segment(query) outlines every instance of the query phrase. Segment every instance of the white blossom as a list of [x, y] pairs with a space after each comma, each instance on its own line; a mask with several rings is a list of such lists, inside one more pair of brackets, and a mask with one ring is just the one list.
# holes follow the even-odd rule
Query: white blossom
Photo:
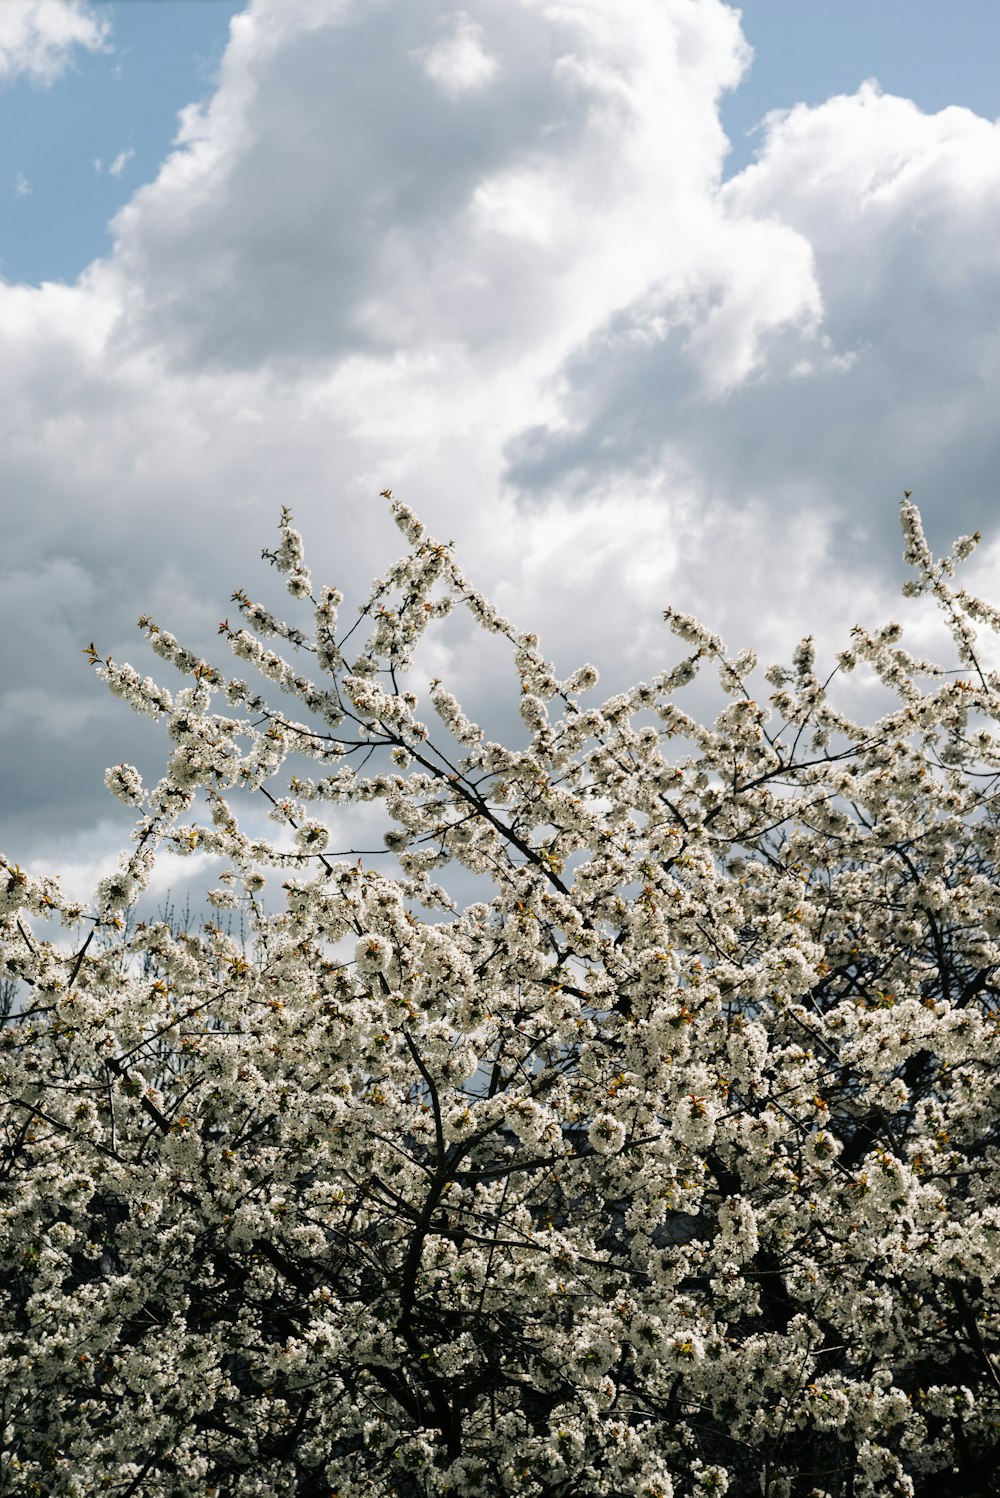
[[[901, 517], [915, 593], [939, 608], [953, 647], [940, 664], [908, 653], [902, 623], [854, 631], [834, 673], [809, 635], [756, 686], [757, 661], [683, 614], [667, 618], [690, 654], [603, 703], [581, 708], [597, 670], [561, 671], [532, 632], [514, 632], [404, 504], [389, 501], [408, 547], [342, 629], [340, 588], [314, 589], [289, 511], [269, 552], [303, 618], [286, 623], [240, 592], [240, 627], [222, 630], [253, 682], [228, 678], [147, 618], [141, 624], [159, 658], [183, 677], [176, 693], [87, 651], [113, 694], [166, 726], [166, 772], [149, 791], [129, 765], [109, 768], [105, 783], [137, 812], [132, 844], [85, 910], [48, 880], [0, 857], [0, 1230], [1, 1492], [282, 1498], [296, 1491], [356, 1498], [663, 1498], [986, 1493], [997, 1464], [1000, 1260], [998, 808], [1000, 678], [980, 659], [974, 628], [1000, 631], [1000, 611], [951, 585], [976, 536], [935, 560], [908, 499]], [[411, 662], [422, 636], [455, 609], [510, 648], [523, 723], [520, 749], [489, 740], [440, 680], [421, 696]], [[213, 889], [192, 921], [139, 918], [159, 849], [213, 859]], [[880, 682], [882, 717], [856, 725], [836, 695], [856, 666]], [[710, 662], [710, 726], [673, 699]]]
[[140, 774], [134, 767], [128, 764], [121, 763], [109, 768], [105, 773], [105, 784], [111, 793], [128, 805], [137, 806], [141, 804], [144, 794]]

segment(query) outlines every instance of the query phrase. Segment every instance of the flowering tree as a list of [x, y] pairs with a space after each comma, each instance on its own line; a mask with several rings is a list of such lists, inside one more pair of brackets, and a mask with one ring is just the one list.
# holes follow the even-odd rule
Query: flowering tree
[[[974, 537], [935, 562], [908, 500], [902, 510], [913, 593], [936, 599], [958, 652], [954, 670], [911, 658], [896, 626], [855, 635], [824, 682], [807, 638], [788, 669], [772, 668], [770, 708], [749, 695], [755, 664], [679, 613], [665, 616], [690, 653], [653, 681], [588, 707], [597, 674], [588, 665], [560, 683], [532, 635], [516, 635], [401, 503], [391, 509], [412, 550], [372, 590], [367, 644], [337, 626], [338, 590], [315, 593], [287, 512], [272, 560], [313, 620], [305, 631], [238, 594], [241, 627], [221, 626], [234, 653], [281, 690], [274, 701], [200, 660], [148, 619], [153, 649], [188, 679], [176, 695], [89, 650], [107, 685], [137, 710], [165, 720], [172, 746], [163, 779], [149, 792], [129, 765], [108, 771], [108, 787], [139, 810], [134, 847], [85, 911], [7, 861], [0, 870], [1, 977], [13, 994], [0, 1031], [3, 1104], [0, 1491], [16, 1494], [421, 1496], [649, 1497], [988, 1493], [1000, 1458], [998, 1062], [1000, 679], [977, 655], [974, 620], [998, 631], [1000, 614], [953, 585]], [[423, 631], [456, 606], [512, 644], [528, 741], [518, 750], [490, 742], [439, 682], [428, 693], [432, 732], [406, 676]], [[159, 848], [209, 851], [225, 862], [214, 904], [242, 910], [250, 938], [126, 921]], [[345, 858], [329, 843], [337, 805], [383, 803], [386, 860]], [[861, 665], [893, 699], [871, 727], [855, 723], [831, 698], [833, 678]], [[726, 702], [710, 728], [682, 712], [674, 695], [704, 667], [717, 667]], [[261, 794], [284, 829], [269, 843], [240, 830], [234, 808], [243, 791]], [[461, 908], [431, 875], [451, 863], [462, 877], [485, 895]], [[283, 884], [279, 914], [261, 903], [268, 870]], [[289, 755], [304, 773], [276, 786]]]

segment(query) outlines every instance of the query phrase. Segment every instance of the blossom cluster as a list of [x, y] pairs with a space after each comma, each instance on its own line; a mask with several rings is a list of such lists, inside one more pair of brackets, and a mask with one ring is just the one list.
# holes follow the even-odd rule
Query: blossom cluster
[[[954, 664], [920, 661], [902, 649], [900, 626], [856, 632], [830, 677], [819, 675], [811, 639], [766, 675], [771, 701], [752, 697], [757, 662], [684, 615], [666, 617], [693, 652], [652, 680], [599, 702], [592, 665], [561, 678], [533, 635], [516, 633], [407, 508], [386, 495], [409, 547], [345, 628], [339, 588], [314, 593], [301, 539], [284, 511], [273, 562], [307, 619], [299, 627], [238, 593], [241, 626], [221, 630], [259, 688], [204, 662], [147, 619], [143, 631], [184, 682], [176, 693], [88, 651], [113, 692], [165, 724], [170, 747], [162, 779], [148, 790], [128, 764], [107, 771], [108, 789], [139, 811], [133, 846], [85, 910], [6, 859], [0, 861], [0, 978], [19, 994], [0, 1026], [0, 1491], [10, 1494], [384, 1498], [668, 1498], [987, 1494], [1000, 1462], [1000, 998], [1000, 680], [977, 652], [976, 625], [997, 630], [999, 613], [951, 584], [972, 540], [935, 562], [909, 500], [902, 517], [915, 593], [934, 599], [954, 642]], [[426, 630], [454, 609], [509, 642], [523, 727], [522, 748], [493, 742], [437, 680], [421, 696], [414, 656]], [[160, 848], [212, 853], [224, 866], [210, 903], [243, 917], [244, 940], [214, 917], [189, 931], [131, 915]], [[838, 678], [861, 663], [895, 702], [874, 724], [857, 724], [834, 699]], [[383, 853], [339, 852], [339, 809], [358, 802], [384, 809]], [[701, 725], [673, 699], [708, 664], [724, 694], [716, 719]], [[249, 836], [236, 813], [241, 795], [263, 797], [281, 839]]]

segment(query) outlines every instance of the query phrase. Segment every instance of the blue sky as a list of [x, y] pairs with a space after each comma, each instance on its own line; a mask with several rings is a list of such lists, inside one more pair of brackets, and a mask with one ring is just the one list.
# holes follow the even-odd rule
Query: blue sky
[[208, 94], [226, 41], [230, 17], [245, 7], [237, 0], [121, 0], [99, 7], [112, 25], [106, 51], [78, 53], [65, 73], [48, 86], [24, 75], [0, 87], [0, 273], [9, 281], [71, 280], [112, 246], [108, 222], [141, 183], [153, 179], [176, 134], [178, 110]]
[[[259, 559], [281, 504], [292, 505], [319, 577], [355, 593], [394, 556], [397, 539], [374, 496], [389, 485], [457, 546], [468, 571], [520, 627], [537, 630], [562, 672], [593, 659], [612, 688], [665, 665], [663, 608], [697, 613], [729, 642], [777, 659], [807, 630], [831, 653], [859, 618], [875, 625], [899, 610], [898, 494], [913, 488], [936, 546], [982, 529], [970, 586], [1000, 596], [1000, 9], [990, 0], [746, 0], [576, 0], [209, 0], [0, 0], [0, 487], [6, 511], [0, 578], [0, 850], [27, 866], [61, 870], [78, 891], [113, 865], [129, 822], [103, 790], [103, 768], [124, 759], [154, 778], [163, 759], [161, 734], [103, 693], [81, 660], [86, 642], [157, 674], [133, 623], [141, 612], [211, 656], [234, 588], [269, 594]], [[453, 633], [429, 664], [500, 737], [517, 721], [502, 665]]]
[[734, 146], [726, 170], [739, 170], [752, 159], [755, 138], [746, 136], [768, 110], [800, 103], [818, 104], [837, 93], [852, 94], [866, 78], [876, 77], [884, 91], [912, 99], [922, 109], [932, 113], [953, 104], [963, 105], [992, 120], [1000, 116], [1000, 6], [987, 0], [859, 0], [743, 0], [743, 32], [755, 51], [753, 66], [744, 82], [724, 100], [721, 115]]

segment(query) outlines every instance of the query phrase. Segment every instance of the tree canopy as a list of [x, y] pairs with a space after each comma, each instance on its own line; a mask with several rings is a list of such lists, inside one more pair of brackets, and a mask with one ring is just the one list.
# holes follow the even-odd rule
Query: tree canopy
[[[240, 592], [238, 625], [220, 629], [255, 681], [228, 677], [147, 618], [141, 628], [184, 682], [174, 693], [90, 648], [99, 675], [129, 706], [164, 722], [171, 745], [162, 779], [149, 790], [129, 764], [108, 770], [108, 788], [138, 811], [133, 845], [86, 909], [7, 859], [0, 864], [0, 956], [9, 999], [0, 1032], [0, 1491], [18, 1495], [315, 1498], [658, 1498], [988, 1494], [1000, 1459], [1000, 1167], [997, 1102], [1000, 941], [1000, 682], [975, 634], [1000, 631], [1000, 613], [955, 584], [975, 537], [935, 560], [908, 497], [901, 508], [912, 594], [936, 600], [953, 652], [941, 666], [908, 653], [899, 625], [856, 630], [825, 676], [809, 637], [763, 680], [753, 652], [734, 654], [692, 617], [666, 612], [687, 654], [653, 679], [600, 701], [590, 665], [560, 681], [534, 635], [515, 632], [407, 508], [386, 495], [409, 548], [346, 627], [337, 588], [315, 589], [288, 512], [273, 553], [302, 624], [284, 622]], [[492, 743], [440, 681], [420, 692], [413, 656], [426, 632], [453, 609], [510, 643], [524, 742]], [[217, 914], [196, 930], [133, 915], [160, 848], [218, 856]], [[354, 857], [338, 846], [338, 808], [369, 801], [381, 815], [385, 854]], [[877, 683], [885, 711], [869, 725], [852, 720], [837, 689], [855, 669]], [[715, 670], [724, 701], [708, 726], [677, 705], [684, 686]], [[265, 798], [276, 827], [270, 840], [239, 824], [247, 796]]]

